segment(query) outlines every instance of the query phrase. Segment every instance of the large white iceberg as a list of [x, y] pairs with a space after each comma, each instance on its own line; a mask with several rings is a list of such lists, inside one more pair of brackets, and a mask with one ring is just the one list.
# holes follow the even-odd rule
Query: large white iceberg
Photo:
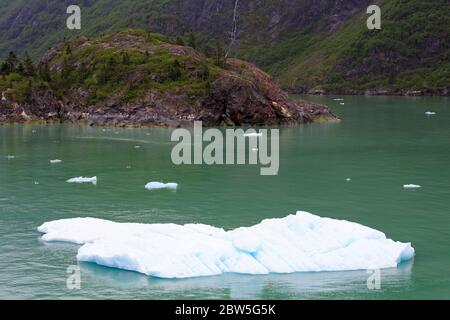
[[45, 241], [59, 241], [70, 242], [82, 245], [79, 249], [77, 257], [79, 261], [93, 262], [100, 265], [139, 272], [151, 276], [163, 278], [181, 278], [218, 275], [225, 273], [258, 274], [355, 270], [395, 268], [402, 262], [413, 258], [415, 253], [410, 243], [402, 243], [387, 239], [383, 233], [355, 223], [319, 217], [305, 212], [299, 212], [286, 218], [266, 220], [255, 226], [227, 231], [207, 225], [193, 224], [186, 225], [117, 223], [93, 218], [79, 218], [46, 222], [37, 230], [46, 234], [41, 238]]

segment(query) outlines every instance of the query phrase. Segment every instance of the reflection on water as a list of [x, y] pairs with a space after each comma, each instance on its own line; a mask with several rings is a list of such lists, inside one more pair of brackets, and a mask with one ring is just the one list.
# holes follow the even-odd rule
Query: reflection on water
[[[205, 297], [213, 299], [223, 298], [232, 299], [277, 298], [313, 299], [331, 297], [344, 297], [350, 292], [364, 295], [376, 297], [377, 292], [368, 289], [367, 282], [370, 275], [367, 271], [307, 273], [258, 275], [247, 275], [227, 274], [219, 276], [182, 279], [159, 279], [135, 273], [112, 268], [108, 268], [89, 263], [80, 263], [83, 281], [89, 281], [100, 282], [109, 287], [136, 293], [136, 298], [146, 294], [158, 292], [171, 297], [186, 297], [185, 294], [189, 292], [195, 292], [195, 297]], [[401, 265], [399, 268], [381, 270], [381, 293], [385, 288], [391, 290], [402, 286], [410, 280], [413, 265], [413, 261]]]

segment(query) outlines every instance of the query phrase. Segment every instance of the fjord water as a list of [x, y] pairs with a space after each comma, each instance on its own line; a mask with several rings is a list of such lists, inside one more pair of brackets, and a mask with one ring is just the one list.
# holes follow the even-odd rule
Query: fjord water
[[[170, 129], [126, 129], [60, 125], [2, 125], [0, 131], [0, 298], [113, 299], [217, 299], [383, 299], [450, 298], [450, 103], [448, 98], [362, 97], [345, 97], [344, 105], [330, 97], [304, 97], [330, 106], [344, 121], [337, 123], [326, 123], [280, 128], [280, 171], [278, 176], [262, 177], [257, 166], [174, 166], [171, 161]], [[385, 232], [389, 238], [404, 242], [411, 242], [416, 250], [416, 259], [395, 269], [381, 270], [381, 290], [368, 290], [367, 281], [370, 274], [366, 271], [253, 276], [228, 274], [222, 276], [175, 280], [156, 279], [135, 273], [79, 262], [81, 270], [81, 290], [68, 290], [66, 284], [68, 267], [76, 264], [77, 245], [62, 243], [44, 243], [35, 228], [48, 220], [78, 217], [95, 217], [121, 222], [152, 223], [202, 223], [230, 229], [255, 224], [266, 218], [281, 218], [302, 209], [321, 216], [353, 221]], [[149, 181], [178, 182], [178, 191], [162, 190], [148, 191], [143, 187]], [[77, 176], [98, 176], [98, 184], [72, 185], [64, 181]], [[405, 190], [403, 184], [419, 184], [421, 189]], [[63, 163], [50, 165], [51, 159], [61, 159]], [[436, 116], [425, 116], [426, 111], [436, 111]]]

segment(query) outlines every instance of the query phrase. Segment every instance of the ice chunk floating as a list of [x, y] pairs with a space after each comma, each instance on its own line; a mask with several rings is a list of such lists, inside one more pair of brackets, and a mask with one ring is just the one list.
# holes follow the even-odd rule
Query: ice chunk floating
[[97, 184], [97, 177], [75, 177], [77, 178], [72, 178], [68, 180], [67, 179], [67, 183], [77, 183], [79, 184], [84, 183], [88, 183]]
[[175, 190], [178, 188], [178, 184], [176, 183], [170, 183], [154, 182], [150, 182], [145, 185], [145, 187], [146, 189], [151, 190], [157, 190], [164, 189]]
[[403, 186], [405, 189], [417, 189], [422, 188], [420, 185], [412, 184], [407, 184]]
[[79, 261], [92, 262], [100, 265], [134, 271], [151, 276], [163, 278], [181, 278], [218, 275], [225, 273], [257, 274], [333, 271], [376, 269], [397, 267], [401, 262], [414, 258], [415, 252], [410, 243], [402, 243], [387, 239], [384, 233], [369, 228], [355, 223], [319, 217], [305, 212], [299, 212], [286, 218], [266, 220], [255, 226], [227, 231], [207, 225], [193, 224], [186, 225], [164, 224], [142, 224], [120, 223], [90, 218], [81, 218], [62, 220], [45, 223], [37, 229], [44, 234], [42, 240], [70, 242], [81, 245], [76, 256]]
[[54, 160], [50, 160], [50, 164], [58, 164], [62, 163], [62, 160], [56, 159]]

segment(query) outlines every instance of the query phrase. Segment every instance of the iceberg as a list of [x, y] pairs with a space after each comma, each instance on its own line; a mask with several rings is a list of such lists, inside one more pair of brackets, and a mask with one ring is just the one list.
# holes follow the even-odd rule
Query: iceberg
[[77, 178], [72, 178], [66, 181], [68, 183], [80, 183], [78, 184], [85, 183], [91, 183], [95, 185], [97, 184], [97, 177], [75, 177]]
[[62, 163], [62, 160], [56, 159], [54, 160], [50, 160], [50, 163], [53, 164], [57, 164]]
[[422, 187], [419, 185], [411, 184], [407, 184], [403, 186], [405, 189], [418, 189]]
[[145, 188], [149, 190], [153, 190], [166, 189], [175, 190], [178, 188], [178, 184], [176, 183], [170, 183], [154, 182], [150, 182], [145, 185]]
[[410, 243], [396, 242], [387, 238], [384, 233], [355, 223], [316, 216], [306, 212], [299, 212], [281, 219], [269, 219], [251, 227], [244, 227], [229, 231], [208, 225], [196, 224], [179, 225], [173, 224], [152, 224], [120, 223], [92, 218], [80, 218], [60, 220], [45, 223], [38, 228], [44, 241], [58, 241], [74, 243], [80, 245], [77, 256], [78, 261], [89, 262], [104, 266], [138, 272], [149, 276], [161, 278], [184, 278], [219, 275], [229, 273], [262, 275], [272, 273], [282, 273], [340, 271], [395, 268], [400, 264], [414, 257], [415, 251]]

